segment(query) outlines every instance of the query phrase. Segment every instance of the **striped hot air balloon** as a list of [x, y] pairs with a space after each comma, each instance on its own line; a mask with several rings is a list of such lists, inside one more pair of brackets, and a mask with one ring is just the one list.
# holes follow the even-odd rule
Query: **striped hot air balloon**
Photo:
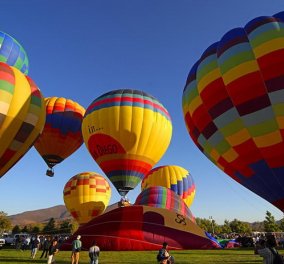
[[169, 165], [165, 166], [161, 166], [153, 169], [143, 178], [141, 185], [142, 190], [150, 187], [157, 186], [162, 186], [170, 189], [180, 196], [189, 208], [192, 203], [195, 196], [195, 185], [193, 179], [191, 175], [187, 170], [180, 166], [174, 165]]
[[45, 98], [46, 112], [46, 122], [42, 133], [34, 145], [36, 149], [45, 161], [49, 168], [47, 171], [47, 176], [53, 176], [53, 167], [61, 162], [72, 154], [82, 145], [83, 141], [81, 130], [81, 125], [85, 110], [82, 106], [72, 100], [61, 97], [51, 97]]
[[134, 189], [142, 179], [160, 159], [167, 149], [171, 139], [172, 131], [172, 126], [170, 117], [167, 111], [161, 103], [151, 95], [141, 91], [124, 89], [111, 91], [99, 97], [92, 102], [88, 108], [84, 117], [82, 125], [83, 138], [86, 146], [92, 156], [122, 196], [126, 195], [128, 191]]
[[39, 89], [30, 77], [26, 76], [16, 68], [8, 66], [7, 64], [0, 62], [0, 177], [2, 177], [30, 148], [39, 135], [43, 128], [45, 121], [45, 109], [42, 95]]
[[145, 205], [154, 207], [167, 209], [173, 211], [186, 217], [195, 222], [195, 219], [193, 215], [190, 210], [181, 198], [181, 197], [174, 192], [168, 188], [160, 186], [154, 186], [146, 189], [141, 192], [137, 197], [135, 203], [135, 205]]
[[109, 184], [107, 180], [102, 176], [96, 173], [92, 172], [84, 172], [76, 175], [71, 178], [65, 185], [63, 192], [63, 196], [66, 207], [72, 216], [76, 219], [79, 224], [84, 224], [88, 222], [95, 217], [103, 213], [108, 205], [111, 195], [111, 189]]
[[18, 69], [23, 73], [27, 75], [28, 73], [29, 67], [29, 63], [28, 58], [26, 52], [16, 39], [15, 39], [8, 34], [0, 31], [0, 62], [3, 62]]
[[264, 16], [253, 19], [242, 28], [235, 28], [225, 34], [220, 40], [209, 47], [191, 69], [183, 93], [182, 102], [185, 122], [190, 135], [196, 145], [207, 157], [232, 178], [250, 190], [284, 211], [284, 76], [284, 11], [273, 16]]

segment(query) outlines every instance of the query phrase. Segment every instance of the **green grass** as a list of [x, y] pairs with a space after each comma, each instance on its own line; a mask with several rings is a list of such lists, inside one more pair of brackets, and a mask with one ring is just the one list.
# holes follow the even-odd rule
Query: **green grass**
[[[171, 251], [171, 253], [175, 258], [177, 264], [207, 264], [205, 263], [216, 264], [228, 263], [235, 264], [239, 263], [242, 264], [262, 263], [262, 258], [254, 253], [253, 249], [220, 249], [216, 250], [195, 250]], [[115, 264], [119, 263], [128, 264], [157, 264], [156, 259], [157, 251], [102, 251], [100, 255], [99, 264]], [[30, 251], [28, 250], [23, 252], [15, 249], [6, 249], [4, 248], [0, 250], [0, 264], [16, 264], [47, 263], [46, 259], [40, 259], [41, 251], [38, 252], [36, 258], [33, 260], [30, 259]], [[67, 251], [60, 251], [56, 256], [56, 264], [71, 263], [70, 260], [71, 252]], [[80, 257], [80, 264], [89, 264], [88, 251], [82, 251]], [[280, 250], [280, 253], [284, 254], [284, 250]]]

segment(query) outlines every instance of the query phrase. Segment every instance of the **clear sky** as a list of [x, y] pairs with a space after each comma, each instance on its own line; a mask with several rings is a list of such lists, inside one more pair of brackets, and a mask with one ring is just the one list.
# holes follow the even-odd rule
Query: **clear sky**
[[[29, 75], [37, 84], [45, 97], [52, 96], [64, 97], [74, 100], [86, 108], [95, 98], [111, 90], [125, 88], [142, 90], [156, 97], [167, 109], [171, 115], [173, 126], [173, 136], [168, 150], [156, 166], [165, 165], [179, 165], [189, 170], [196, 184], [196, 195], [191, 210], [196, 217], [207, 218], [211, 216], [221, 225], [225, 219], [231, 220], [235, 218], [245, 221], [263, 221], [268, 209], [278, 220], [284, 215], [281, 211], [232, 180], [207, 159], [194, 144], [188, 134], [183, 117], [181, 100], [184, 86], [189, 70], [205, 49], [214, 42], [219, 40], [230, 29], [242, 26], [255, 17], [263, 15], [272, 15], [284, 10], [283, 0], [198, 0], [76, 0], [2, 0], [0, 11], [0, 30], [10, 34], [20, 42], [27, 52], [30, 63]], [[83, 144], [73, 155], [55, 167], [55, 176], [52, 178], [45, 176], [47, 166], [34, 147], [8, 172], [0, 180], [0, 209], [9, 215], [64, 204], [62, 192], [65, 184], [72, 176], [85, 171], [93, 171], [104, 175]], [[139, 186], [127, 195], [133, 203], [141, 190]], [[112, 196], [110, 204], [119, 201], [119, 195], [112, 185]]]

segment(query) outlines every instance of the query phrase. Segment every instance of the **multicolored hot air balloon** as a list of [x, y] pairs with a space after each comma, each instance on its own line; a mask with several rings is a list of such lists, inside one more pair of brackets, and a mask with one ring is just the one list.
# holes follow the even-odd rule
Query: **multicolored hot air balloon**
[[164, 241], [170, 241], [169, 246], [170, 250], [192, 249], [208, 249], [221, 248], [220, 244], [203, 230], [195, 223], [175, 212], [166, 209], [140, 205], [135, 205], [131, 206], [118, 208], [103, 214], [93, 219], [85, 225], [80, 226], [74, 234], [60, 246], [60, 250], [72, 250], [72, 242], [79, 233], [82, 237], [82, 241], [85, 248], [89, 248], [95, 239], [100, 246], [103, 251], [144, 250], [158, 250]]
[[0, 177], [2, 177], [30, 148], [42, 130], [45, 122], [45, 109], [42, 94], [36, 85], [30, 77], [26, 76], [17, 69], [9, 66], [7, 64], [0, 62]]
[[179, 196], [174, 192], [168, 188], [160, 186], [154, 186], [146, 189], [141, 192], [137, 197], [135, 203], [135, 205], [143, 205], [155, 207], [160, 208], [164, 208], [169, 210], [174, 211], [188, 218], [192, 221], [195, 222], [195, 218], [188, 207], [187, 206], [181, 198], [180, 196]]
[[192, 68], [189, 74], [182, 98], [184, 117], [190, 136], [201, 151], [213, 162], [233, 179], [274, 205], [284, 212], [284, 93], [284, 11], [273, 16], [264, 16], [256, 18], [246, 24], [244, 28], [235, 28], [224, 35], [221, 40], [210, 46]]
[[66, 207], [72, 216], [76, 219], [79, 224], [84, 224], [88, 222], [95, 217], [103, 213], [107, 206], [109, 202], [111, 195], [111, 188], [107, 180], [102, 176], [96, 173], [92, 172], [83, 172], [85, 173], [80, 173], [72, 177], [66, 184], [63, 192], [64, 200]]
[[27, 75], [28, 73], [29, 65], [28, 58], [26, 52], [23, 48], [19, 43], [19, 42], [12, 37], [6, 33], [0, 31], [0, 62], [3, 62], [18, 69], [23, 73]]
[[185, 169], [179, 166], [175, 165], [168, 165], [166, 166], [162, 166], [152, 169], [143, 179], [141, 185], [142, 190], [146, 190], [144, 189], [155, 186], [162, 186], [170, 189], [180, 196], [189, 208], [192, 203], [195, 196], [195, 186], [193, 178], [189, 172]]
[[68, 157], [73, 153], [82, 145], [83, 141], [81, 129], [82, 120], [86, 110], [80, 105], [72, 100], [60, 97], [51, 97], [45, 98], [46, 110], [46, 122], [42, 133], [34, 145], [36, 149], [49, 167], [46, 174], [48, 176], [54, 176], [53, 167], [58, 164]]
[[142, 91], [124, 89], [111, 91], [99, 97], [92, 102], [88, 108], [84, 117], [82, 125], [82, 131], [85, 144], [92, 156], [122, 196], [126, 195], [128, 191], [134, 189], [142, 179], [160, 159], [168, 148], [171, 139], [172, 131], [172, 126], [170, 117], [167, 111], [159, 101], [152, 96]]

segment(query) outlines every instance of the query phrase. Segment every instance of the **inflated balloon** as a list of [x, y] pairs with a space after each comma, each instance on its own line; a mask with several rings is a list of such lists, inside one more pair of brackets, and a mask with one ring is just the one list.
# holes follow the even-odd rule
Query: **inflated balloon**
[[66, 184], [64, 188], [63, 194], [64, 200], [66, 207], [72, 216], [76, 219], [79, 224], [83, 224], [88, 222], [95, 217], [103, 213], [107, 206], [109, 202], [111, 195], [111, 189], [109, 184], [107, 180], [102, 176], [96, 173], [92, 172], [83, 172], [85, 173], [80, 173], [72, 177]]
[[235, 28], [224, 35], [220, 41], [215, 43], [208, 48], [190, 71], [183, 94], [183, 107], [184, 117], [190, 136], [198, 147], [207, 157], [232, 178], [244, 186], [284, 211], [284, 109], [284, 12], [268, 17], [259, 17], [251, 21], [243, 28]]
[[3, 62], [20, 70], [23, 74], [28, 74], [29, 64], [27, 55], [25, 51], [18, 41], [6, 33], [0, 31], [0, 62]]
[[54, 176], [53, 167], [57, 164], [61, 162], [72, 154], [82, 145], [83, 141], [81, 129], [82, 120], [86, 110], [80, 105], [72, 100], [60, 97], [51, 97], [45, 98], [46, 110], [46, 122], [42, 133], [34, 145], [36, 149], [40, 154], [48, 166], [49, 168], [46, 174], [48, 176]]
[[195, 185], [192, 177], [190, 173], [185, 169], [179, 166], [173, 165], [168, 165], [166, 166], [162, 166], [152, 169], [143, 179], [141, 185], [142, 190], [154, 186], [162, 186], [170, 189], [180, 196], [189, 208], [192, 203], [195, 196]]
[[145, 205], [160, 208], [164, 208], [169, 210], [174, 211], [188, 218], [194, 222], [195, 222], [195, 219], [193, 215], [190, 210], [181, 198], [174, 192], [168, 188], [160, 186], [154, 186], [146, 189], [141, 192], [137, 197], [135, 203], [135, 205]]
[[167, 111], [159, 101], [150, 95], [141, 91], [124, 89], [111, 91], [99, 97], [92, 102], [88, 108], [84, 117], [82, 125], [83, 138], [86, 146], [92, 156], [122, 196], [126, 195], [128, 191], [136, 187], [141, 180], [161, 158], [167, 149], [171, 139], [172, 131], [172, 126], [170, 117]]
[[2, 177], [30, 148], [42, 130], [45, 122], [45, 109], [42, 94], [32, 79], [20, 72], [19, 70], [4, 63], [0, 62], [0, 177]]

